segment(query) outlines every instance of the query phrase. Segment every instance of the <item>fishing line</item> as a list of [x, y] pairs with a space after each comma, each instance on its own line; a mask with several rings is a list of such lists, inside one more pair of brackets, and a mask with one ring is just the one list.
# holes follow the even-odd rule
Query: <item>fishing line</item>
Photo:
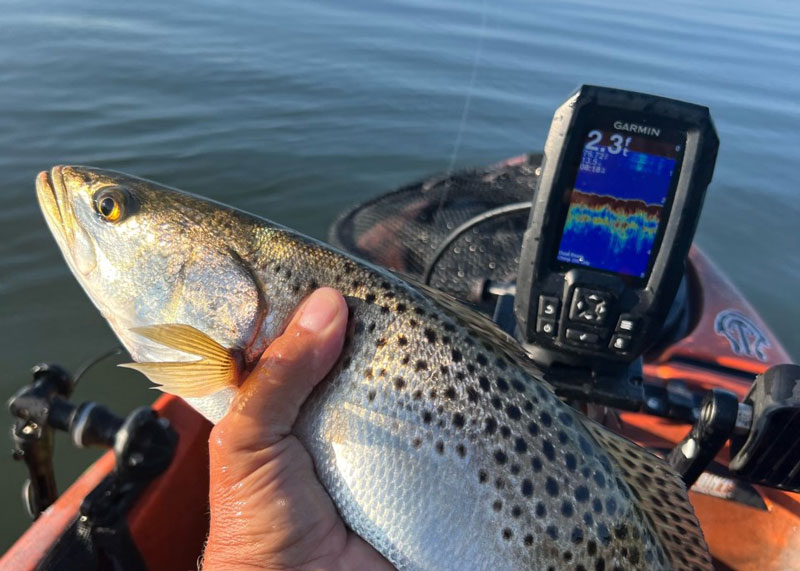
[[74, 378], [73, 387], [76, 386], [81, 377], [91, 368], [106, 359], [123, 353], [123, 349], [121, 345], [118, 345], [96, 357], [89, 360], [79, 368]]
[[449, 191], [450, 179], [463, 139], [463, 135], [469, 112], [477, 76], [479, 62], [482, 56], [483, 48], [487, 25], [488, 15], [487, 0], [483, 0], [482, 5], [481, 26], [479, 34], [478, 41], [473, 57], [472, 66], [469, 83], [456, 136], [447, 171], [447, 181], [443, 192], [440, 199], [439, 209], [441, 208]]

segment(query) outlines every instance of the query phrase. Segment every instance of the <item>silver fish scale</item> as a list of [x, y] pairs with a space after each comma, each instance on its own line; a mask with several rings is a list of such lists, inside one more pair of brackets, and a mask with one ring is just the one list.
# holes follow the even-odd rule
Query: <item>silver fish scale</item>
[[347, 524], [401, 569], [595, 569], [668, 568], [665, 555], [617, 467], [572, 410], [495, 345], [441, 309], [437, 303], [390, 275], [317, 248], [294, 259], [316, 258], [313, 268], [328, 268], [311, 280], [307, 266], [294, 268], [309, 281], [302, 289], [328, 284], [346, 295], [351, 314], [343, 358], [305, 405], [295, 430], [313, 457], [318, 474]]

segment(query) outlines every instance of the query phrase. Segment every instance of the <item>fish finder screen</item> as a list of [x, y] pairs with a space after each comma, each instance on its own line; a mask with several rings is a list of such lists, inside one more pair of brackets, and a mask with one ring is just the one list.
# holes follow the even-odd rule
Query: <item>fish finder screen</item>
[[576, 179], [570, 194], [569, 203], [557, 256], [558, 261], [572, 265], [583, 266], [645, 279], [656, 242], [657, 233], [664, 211], [681, 146], [661, 140], [620, 132], [593, 129], [586, 137]]

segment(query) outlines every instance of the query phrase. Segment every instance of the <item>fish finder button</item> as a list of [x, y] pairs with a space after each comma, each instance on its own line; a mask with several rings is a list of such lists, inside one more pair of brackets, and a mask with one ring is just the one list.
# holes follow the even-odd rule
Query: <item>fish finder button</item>
[[577, 287], [579, 288], [575, 288], [570, 309], [570, 320], [595, 325], [602, 325], [605, 323], [611, 301], [611, 297], [609, 293], [599, 290]]
[[549, 319], [557, 319], [558, 312], [560, 301], [558, 297], [556, 297], [541, 295], [539, 298], [539, 316]]

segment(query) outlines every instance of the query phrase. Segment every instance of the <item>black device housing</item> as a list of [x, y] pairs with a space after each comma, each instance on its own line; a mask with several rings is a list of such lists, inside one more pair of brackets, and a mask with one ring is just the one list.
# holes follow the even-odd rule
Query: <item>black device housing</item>
[[[669, 310], [684, 274], [684, 265], [695, 231], [707, 187], [711, 180], [719, 143], [708, 108], [667, 98], [615, 89], [583, 85], [556, 110], [544, 150], [544, 156], [533, 206], [522, 245], [515, 303], [518, 334], [535, 359], [546, 365], [557, 363], [585, 367], [623, 366], [639, 357], [652, 341]], [[650, 257], [647, 275], [642, 278], [558, 262], [556, 257], [569, 205], [569, 198], [577, 176], [587, 135], [591, 129], [615, 129], [616, 122], [660, 129], [657, 139], [681, 146]], [[574, 305], [579, 297], [586, 301], [590, 296], [602, 303], [602, 319], [588, 322], [576, 320]], [[634, 326], [632, 330], [620, 331], [621, 317]], [[637, 137], [653, 135], [634, 131]]]

